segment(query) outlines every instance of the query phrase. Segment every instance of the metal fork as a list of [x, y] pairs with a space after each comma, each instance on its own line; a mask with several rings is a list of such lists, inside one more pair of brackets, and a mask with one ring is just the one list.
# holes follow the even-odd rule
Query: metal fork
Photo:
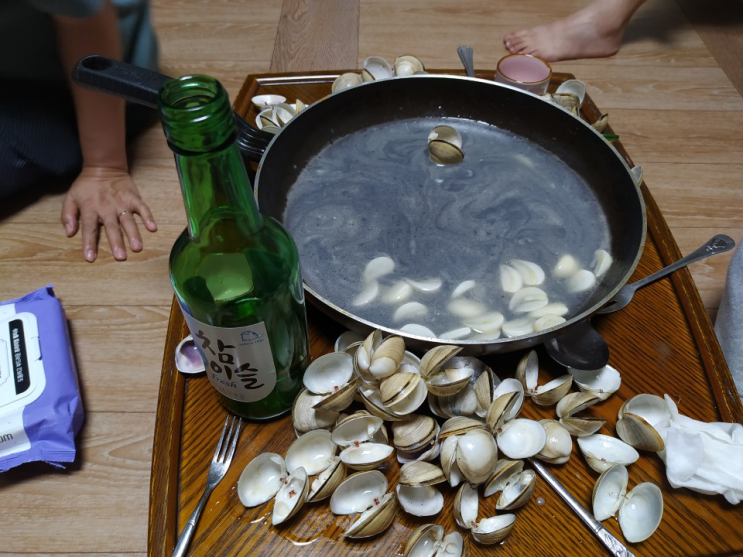
[[185, 554], [202, 511], [212, 491], [225, 475], [231, 463], [239, 436], [242, 420], [234, 416], [228, 416], [223, 427], [219, 441], [208, 471], [207, 484], [201, 497], [179, 538], [172, 557], [181, 557]]

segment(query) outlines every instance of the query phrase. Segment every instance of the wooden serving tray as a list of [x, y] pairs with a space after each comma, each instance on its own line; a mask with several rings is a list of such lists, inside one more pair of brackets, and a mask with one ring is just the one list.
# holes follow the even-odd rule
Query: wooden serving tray
[[[364, 541], [347, 541], [341, 534], [356, 518], [331, 514], [327, 501], [304, 506], [285, 526], [273, 527], [270, 522], [271, 503], [250, 510], [241, 506], [235, 487], [243, 468], [259, 453], [272, 451], [283, 455], [295, 437], [289, 416], [270, 423], [245, 425], [230, 471], [210, 497], [189, 549], [191, 555], [232, 555], [385, 556], [400, 555], [410, 533], [421, 524], [435, 522], [463, 534], [470, 555], [607, 555], [605, 548], [541, 478], [529, 503], [517, 510], [515, 528], [502, 544], [492, 547], [476, 544], [466, 530], [457, 526], [450, 511], [456, 489], [439, 485], [445, 497], [444, 510], [435, 517], [417, 518], [399, 510], [392, 526], [385, 533]], [[611, 364], [622, 373], [622, 386], [616, 394], [587, 413], [609, 419], [601, 432], [614, 435], [617, 412], [622, 403], [638, 393], [668, 394], [676, 401], [682, 414], [701, 420], [743, 422], [743, 409], [708, 317], [688, 270], [684, 269], [639, 291], [628, 308], [593, 320], [611, 347]], [[204, 487], [207, 469], [226, 415], [205, 376], [186, 378], [174, 369], [173, 356], [176, 345], [188, 332], [177, 303], [172, 306], [165, 349], [155, 430], [150, 500], [149, 555], [169, 556]], [[663, 462], [654, 454], [642, 453], [639, 461], [629, 467], [630, 487], [649, 480], [662, 488], [665, 509], [661, 525], [649, 540], [629, 547], [637, 555], [714, 556], [743, 552], [743, 505], [729, 506], [722, 496], [706, 496], [684, 489], [673, 489], [666, 480]], [[248, 76], [234, 107], [251, 121], [256, 114], [249, 99], [256, 94], [273, 93], [310, 103], [326, 96], [338, 72]], [[648, 235], [643, 255], [632, 280], [637, 280], [682, 257], [679, 250], [645, 183], [641, 186], [647, 207]], [[589, 510], [591, 493], [597, 475], [586, 464], [575, 443], [572, 456], [565, 465], [549, 466], [553, 474]], [[312, 358], [330, 351], [342, 328], [312, 308], [308, 308]], [[483, 358], [501, 379], [512, 376], [522, 352]], [[541, 382], [564, 372], [539, 348]], [[530, 418], [554, 418], [554, 407], [541, 408], [526, 400], [521, 415]], [[392, 459], [382, 468], [394, 490], [400, 466]], [[494, 498], [480, 498], [480, 517], [496, 515]], [[600, 113], [589, 97], [583, 107], [584, 116], [592, 122]], [[620, 541], [624, 539], [614, 518], [603, 523]], [[551, 87], [573, 76], [555, 73]], [[633, 166], [618, 141], [615, 145]]]

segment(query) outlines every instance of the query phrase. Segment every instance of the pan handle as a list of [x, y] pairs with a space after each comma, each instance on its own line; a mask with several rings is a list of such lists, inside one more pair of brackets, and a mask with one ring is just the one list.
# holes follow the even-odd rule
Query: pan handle
[[158, 105], [158, 94], [161, 88], [173, 78], [148, 69], [97, 55], [90, 55], [80, 60], [74, 69], [72, 75], [73, 80], [78, 84], [89, 89], [110, 94], [132, 102], [157, 109]]
[[[78, 84], [86, 88], [113, 95], [134, 103], [157, 109], [159, 92], [165, 84], [172, 80], [172, 77], [135, 65], [97, 55], [91, 55], [79, 60], [72, 73], [72, 78]], [[273, 136], [254, 127], [233, 111], [238, 131], [237, 143], [243, 157], [247, 161], [259, 162]]]

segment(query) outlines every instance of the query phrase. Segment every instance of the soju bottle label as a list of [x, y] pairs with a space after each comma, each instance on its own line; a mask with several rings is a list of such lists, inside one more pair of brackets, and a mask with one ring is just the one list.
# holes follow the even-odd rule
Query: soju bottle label
[[201, 322], [183, 312], [190, 331], [198, 348], [206, 362], [206, 373], [210, 381], [217, 391], [228, 398], [242, 402], [256, 402], [268, 396], [273, 390], [276, 384], [276, 373], [267, 332], [264, 322], [237, 328], [227, 328], [215, 327]]

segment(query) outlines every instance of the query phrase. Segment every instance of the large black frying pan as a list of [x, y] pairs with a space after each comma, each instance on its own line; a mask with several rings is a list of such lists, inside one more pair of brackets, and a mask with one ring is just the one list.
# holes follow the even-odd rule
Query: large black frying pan
[[[586, 181], [597, 201], [609, 228], [614, 263], [586, 302], [561, 325], [547, 331], [514, 338], [501, 338], [493, 341], [465, 340], [456, 341], [466, 354], [483, 355], [523, 349], [544, 343], [551, 355], [564, 364], [593, 370], [608, 363], [608, 350], [600, 337], [590, 326], [590, 317], [617, 293], [630, 277], [642, 254], [646, 229], [645, 209], [641, 193], [626, 163], [604, 139], [584, 122], [539, 97], [485, 80], [454, 76], [418, 75], [364, 84], [332, 95], [301, 112], [271, 141], [261, 159], [255, 186], [261, 212], [283, 222], [288, 198], [299, 172], [330, 143], [349, 134], [360, 133], [372, 126], [401, 118], [436, 118], [456, 117], [487, 123], [526, 139], [554, 154]], [[409, 348], [423, 350], [441, 341], [412, 335], [362, 319], [328, 295], [320, 296], [318, 286], [305, 281], [309, 301], [349, 328], [363, 333], [378, 327], [387, 333], [403, 335]], [[117, 76], [135, 87], [122, 94], [120, 85], [95, 76], [95, 63], [82, 68], [74, 76], [79, 83], [139, 102], [144, 94], [152, 103], [152, 91], [136, 92], [137, 84], [124, 73]], [[321, 281], [333, 284], [334, 277], [329, 272]], [[103, 64], [107, 73], [112, 71], [110, 64]], [[115, 62], [114, 70], [123, 64]], [[263, 149], [259, 144], [253, 151]], [[329, 291], [325, 283], [322, 290]]]

